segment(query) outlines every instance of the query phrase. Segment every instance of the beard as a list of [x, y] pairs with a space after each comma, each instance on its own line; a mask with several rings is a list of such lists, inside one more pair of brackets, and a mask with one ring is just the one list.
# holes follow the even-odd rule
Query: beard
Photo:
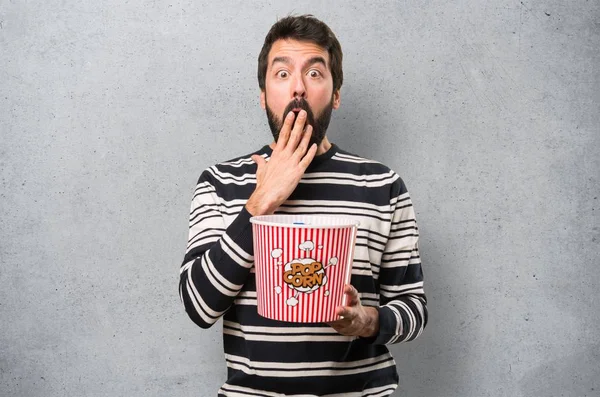
[[[277, 117], [267, 104], [266, 106], [266, 110], [269, 126], [276, 143], [283, 125], [283, 120], [285, 117], [292, 109], [297, 108], [303, 109], [307, 112], [307, 116], [305, 126], [311, 125], [313, 129], [308, 147], [310, 148], [313, 143], [320, 144], [324, 138], [330, 122], [333, 106], [333, 95], [331, 101], [316, 118], [312, 110], [304, 98], [292, 100], [286, 107], [281, 117]], [[294, 124], [299, 113], [295, 112]]]

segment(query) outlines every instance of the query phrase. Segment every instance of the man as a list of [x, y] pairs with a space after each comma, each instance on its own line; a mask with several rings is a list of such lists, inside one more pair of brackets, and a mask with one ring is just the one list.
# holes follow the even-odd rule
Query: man
[[[418, 230], [411, 201], [402, 179], [384, 165], [349, 153], [329, 142], [326, 133], [332, 111], [340, 107], [340, 90], [343, 79], [341, 46], [332, 31], [322, 22], [311, 16], [285, 17], [275, 23], [267, 35], [257, 63], [261, 105], [265, 111], [275, 141], [253, 153], [208, 168], [200, 176], [191, 206], [188, 247], [181, 269], [179, 293], [188, 315], [199, 327], [208, 328], [223, 315], [223, 336], [228, 379], [218, 392], [219, 396], [276, 396], [291, 395], [314, 396], [382, 396], [391, 394], [397, 386], [398, 378], [394, 360], [385, 345], [412, 340], [421, 334], [428, 320], [418, 245]], [[348, 306], [336, 308], [341, 319], [331, 323], [301, 324], [273, 321], [257, 315], [251, 217], [272, 213], [317, 215], [326, 214], [355, 218], [360, 221], [350, 285], [345, 288]]]

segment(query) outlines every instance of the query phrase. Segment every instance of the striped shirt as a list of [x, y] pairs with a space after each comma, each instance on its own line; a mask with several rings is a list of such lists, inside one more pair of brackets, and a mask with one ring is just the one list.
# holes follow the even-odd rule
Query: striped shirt
[[325, 323], [300, 324], [274, 321], [257, 314], [251, 216], [244, 206], [256, 187], [256, 165], [251, 159], [251, 154], [258, 154], [269, 160], [272, 149], [266, 146], [254, 153], [209, 167], [200, 175], [191, 204], [188, 247], [180, 271], [179, 295], [186, 311], [192, 321], [202, 328], [209, 328], [223, 316], [223, 339], [228, 379], [218, 391], [218, 396], [385, 396], [393, 393], [399, 383], [395, 363], [386, 345], [413, 340], [421, 334], [427, 322], [427, 313], [418, 243], [419, 234], [412, 203], [404, 183], [396, 173], [380, 163], [351, 154], [333, 144], [327, 152], [314, 158], [294, 192], [277, 210], [275, 214], [336, 215], [359, 220], [351, 283], [358, 290], [361, 304], [378, 308], [380, 329], [377, 335], [367, 338], [340, 335]]

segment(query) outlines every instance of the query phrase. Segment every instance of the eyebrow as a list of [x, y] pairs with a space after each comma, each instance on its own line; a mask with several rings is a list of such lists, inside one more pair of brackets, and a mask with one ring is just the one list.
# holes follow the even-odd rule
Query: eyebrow
[[[320, 56], [314, 56], [306, 61], [304, 65], [304, 67], [315, 64], [315, 63], [319, 63], [326, 67], [326, 62], [324, 58]], [[275, 63], [280, 62], [286, 64], [292, 64], [294, 63], [290, 57], [282, 56], [284, 57], [275, 57], [272, 62], [271, 65], [272, 67]]]

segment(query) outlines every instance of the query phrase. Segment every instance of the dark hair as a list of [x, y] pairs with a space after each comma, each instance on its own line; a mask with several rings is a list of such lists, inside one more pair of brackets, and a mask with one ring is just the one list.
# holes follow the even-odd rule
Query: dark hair
[[274, 42], [280, 39], [292, 39], [300, 41], [306, 41], [314, 43], [328, 51], [330, 62], [330, 70], [332, 75], [334, 92], [341, 87], [343, 82], [342, 59], [343, 56], [341, 46], [331, 29], [324, 23], [312, 15], [303, 15], [299, 16], [288, 16], [277, 21], [271, 28], [267, 34], [262, 48], [258, 58], [258, 80], [260, 89], [265, 91], [265, 81], [268, 64], [268, 55]]

